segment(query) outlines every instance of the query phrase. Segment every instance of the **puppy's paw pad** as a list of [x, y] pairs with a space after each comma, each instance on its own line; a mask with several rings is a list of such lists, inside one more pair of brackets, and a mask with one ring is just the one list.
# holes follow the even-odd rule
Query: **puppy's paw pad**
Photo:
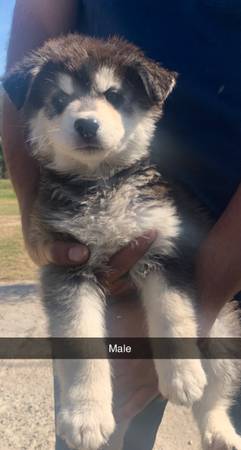
[[160, 377], [159, 382], [159, 388], [162, 395], [166, 397], [170, 401], [176, 404], [180, 405], [191, 406], [195, 402], [199, 400], [203, 396], [204, 389], [207, 383], [207, 379], [204, 371], [201, 364], [198, 360], [194, 361], [187, 361], [183, 360], [182, 364], [175, 365], [174, 363], [170, 373], [163, 384], [163, 377]]
[[100, 407], [96, 408], [93, 407], [88, 410], [77, 411], [70, 409], [63, 409], [60, 413], [57, 420], [57, 431], [59, 435], [67, 444], [70, 448], [78, 450], [97, 450], [105, 444], [106, 444], [109, 438], [113, 432], [115, 427], [115, 424], [112, 412]]

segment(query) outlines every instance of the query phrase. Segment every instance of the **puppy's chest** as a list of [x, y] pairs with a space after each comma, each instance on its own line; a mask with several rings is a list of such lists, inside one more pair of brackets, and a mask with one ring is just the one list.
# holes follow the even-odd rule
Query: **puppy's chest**
[[179, 223], [175, 209], [168, 195], [167, 185], [161, 183], [155, 172], [155, 178], [153, 171], [149, 170], [127, 177], [116, 183], [101, 183], [85, 188], [76, 184], [61, 183], [52, 185], [48, 193], [46, 191], [42, 201], [44, 210], [42, 215], [51, 233], [62, 233], [88, 245], [91, 253], [90, 264], [107, 259], [119, 249], [147, 230], [155, 227], [159, 232], [159, 240], [167, 244], [171, 238], [176, 236]]

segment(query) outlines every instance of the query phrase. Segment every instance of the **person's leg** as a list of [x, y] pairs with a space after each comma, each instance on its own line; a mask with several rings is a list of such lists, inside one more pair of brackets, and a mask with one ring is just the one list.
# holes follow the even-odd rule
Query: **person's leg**
[[241, 435], [241, 389], [234, 404], [231, 410], [231, 413], [232, 421], [234, 425], [237, 432], [238, 433]]
[[[55, 418], [55, 431], [56, 429], [56, 419], [60, 406], [60, 389], [58, 381], [56, 374], [54, 374], [54, 381], [53, 379], [54, 385], [54, 398]], [[56, 434], [56, 437], [55, 450], [70, 450], [62, 439]]]
[[128, 428], [124, 438], [124, 443], [123, 450], [152, 450], [154, 445], [157, 432], [162, 420], [163, 415], [167, 404], [167, 401], [157, 397], [140, 413], [132, 420]]
[[66, 443], [63, 441], [62, 440], [59, 436], [56, 435], [56, 442], [55, 449], [58, 450], [72, 450], [68, 447], [67, 447]]

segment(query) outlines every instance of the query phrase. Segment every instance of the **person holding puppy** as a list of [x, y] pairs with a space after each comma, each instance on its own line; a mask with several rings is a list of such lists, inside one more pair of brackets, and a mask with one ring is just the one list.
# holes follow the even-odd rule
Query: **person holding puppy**
[[[235, 65], [235, 50], [239, 51], [237, 43], [241, 33], [239, 25], [241, 10], [235, 2], [228, 9], [228, 2], [206, 0], [194, 2], [192, 6], [182, 5], [174, 0], [171, 5], [164, 2], [131, 1], [126, 11], [126, 6], [105, 0], [97, 2], [54, 0], [49, 4], [44, 0], [40, 3], [36, 0], [17, 0], [15, 10], [8, 54], [8, 68], [29, 51], [41, 45], [46, 39], [74, 30], [103, 37], [117, 33], [132, 41], [143, 48], [148, 55], [181, 74], [176, 91], [168, 103], [157, 137], [161, 149], [155, 157], [164, 174], [180, 182], [198, 197], [216, 219], [216, 223], [200, 250], [197, 267], [199, 285], [200, 307], [205, 318], [203, 328], [207, 332], [221, 307], [241, 289], [240, 265], [241, 261], [241, 189], [240, 182], [241, 152], [239, 148], [240, 123], [237, 99], [241, 77], [239, 70]], [[21, 117], [5, 99], [4, 114], [4, 149], [10, 173], [18, 198], [22, 215], [23, 230], [27, 247], [34, 261], [40, 265], [52, 262], [62, 265], [84, 264], [89, 255], [87, 247], [59, 241], [45, 247], [29, 248], [28, 235], [29, 218], [38, 187], [39, 175], [38, 167], [28, 154], [21, 131], [22, 127]], [[158, 394], [155, 374], [151, 361], [128, 361], [123, 378], [123, 367], [116, 368], [115, 378], [118, 382], [116, 409], [119, 419], [126, 420], [135, 417], [126, 435], [124, 450], [147, 450], [153, 446], [155, 434], [163, 413], [164, 402], [155, 399]], [[111, 289], [111, 293], [120, 300], [109, 308], [109, 327], [115, 329], [115, 335], [118, 325], [120, 336], [124, 329], [142, 337], [144, 333], [144, 316], [132, 287], [128, 281], [128, 271], [150, 246], [155, 237], [155, 230], [151, 230], [148, 236], [140, 237], [134, 245], [130, 245], [112, 258], [111, 264], [114, 270], [100, 281]], [[147, 437], [133, 443], [133, 430], [145, 429]], [[226, 47], [223, 36], [228, 29], [232, 50]], [[120, 325], [114, 318], [121, 314], [123, 318]], [[138, 9], [138, 24], [134, 22]], [[198, 24], [195, 30], [190, 22]], [[222, 50], [217, 35], [222, 41]], [[234, 70], [226, 69], [234, 66]], [[225, 57], [228, 62], [225, 67]], [[137, 329], [133, 330], [134, 323]]]

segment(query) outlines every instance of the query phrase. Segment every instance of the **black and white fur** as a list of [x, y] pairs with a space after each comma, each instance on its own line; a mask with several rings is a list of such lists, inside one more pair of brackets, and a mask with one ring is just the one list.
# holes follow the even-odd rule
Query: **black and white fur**
[[[60, 237], [87, 244], [90, 250], [90, 259], [84, 267], [57, 267], [51, 264], [43, 268], [41, 278], [44, 304], [49, 317], [50, 328], [52, 336], [83, 337], [106, 337], [105, 320], [105, 293], [97, 281], [95, 273], [106, 268], [111, 255], [147, 230], [156, 229], [159, 234], [147, 254], [134, 266], [130, 274], [139, 291], [145, 308], [150, 337], [197, 337], [198, 333], [194, 268], [197, 249], [210, 226], [204, 214], [164, 180], [155, 168], [148, 163], [155, 126], [162, 113], [163, 103], [175, 84], [175, 75], [145, 57], [141, 51], [127, 42], [114, 38], [104, 41], [76, 35], [70, 35], [46, 43], [41, 49], [29, 55], [5, 77], [4, 86], [17, 108], [23, 110], [26, 123], [26, 137], [33, 155], [37, 157], [41, 166], [41, 184], [33, 215], [31, 237], [32, 243], [50, 241]], [[175, 404], [192, 405], [202, 436], [204, 449], [241, 450], [241, 439], [236, 433], [229, 419], [228, 410], [234, 398], [239, 379], [239, 365], [233, 360], [155, 360], [160, 392]], [[115, 427], [112, 411], [112, 388], [110, 360], [58, 360], [62, 397], [62, 407], [58, 420], [58, 430], [70, 447], [82, 450], [97, 450], [107, 442]], [[231, 303], [223, 308], [212, 329], [210, 336], [240, 336], [239, 319]], [[79, 119], [94, 121], [98, 128], [94, 137], [76, 127]]]

